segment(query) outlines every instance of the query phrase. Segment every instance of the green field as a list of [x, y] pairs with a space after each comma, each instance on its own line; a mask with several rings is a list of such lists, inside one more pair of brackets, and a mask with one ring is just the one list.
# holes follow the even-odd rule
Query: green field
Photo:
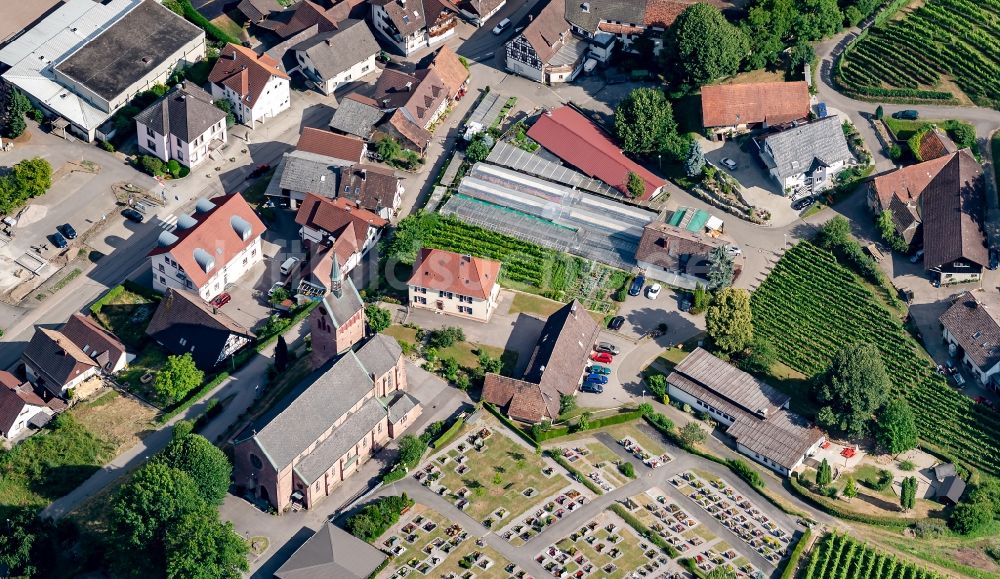
[[1000, 458], [996, 451], [1000, 444], [1000, 420], [995, 412], [957, 392], [936, 372], [932, 362], [895, 316], [848, 270], [838, 264], [832, 254], [807, 242], [801, 242], [786, 253], [752, 297], [755, 333], [773, 343], [781, 362], [809, 377], [826, 371], [833, 356], [844, 347], [859, 341], [877, 345], [898, 394], [906, 398], [913, 409], [922, 442], [964, 463], [994, 475], [1000, 474]]
[[846, 50], [837, 75], [839, 83], [848, 91], [864, 97], [930, 101], [957, 98], [943, 81], [950, 79], [973, 101], [981, 106], [1000, 107], [1000, 31], [1000, 0], [929, 0], [904, 14], [902, 18], [875, 25], [868, 33]]
[[799, 579], [931, 579], [939, 577], [937, 574], [921, 569], [910, 563], [899, 559], [892, 555], [877, 551], [866, 544], [857, 541], [847, 536], [838, 534], [830, 534], [817, 542], [799, 574]]

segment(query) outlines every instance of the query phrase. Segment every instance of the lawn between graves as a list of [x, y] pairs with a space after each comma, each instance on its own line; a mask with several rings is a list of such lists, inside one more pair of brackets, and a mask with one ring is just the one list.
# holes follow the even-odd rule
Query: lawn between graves
[[894, 377], [895, 394], [906, 398], [914, 412], [922, 444], [930, 450], [992, 475], [1000, 475], [1000, 456], [994, 450], [1000, 446], [1000, 417], [993, 411], [950, 388], [921, 347], [904, 328], [902, 322], [850, 271], [840, 265], [832, 254], [807, 242], [800, 242], [786, 253], [752, 296], [752, 305], [755, 333], [773, 344], [781, 362], [809, 377], [826, 372], [833, 356], [843, 347], [858, 341], [875, 344], [879, 349], [889, 375]]

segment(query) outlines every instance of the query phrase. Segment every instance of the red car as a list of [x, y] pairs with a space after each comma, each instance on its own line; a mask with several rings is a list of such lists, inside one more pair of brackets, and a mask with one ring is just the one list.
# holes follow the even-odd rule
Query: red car
[[613, 359], [612, 355], [608, 353], [604, 352], [596, 352], [590, 355], [590, 359], [596, 362], [607, 364], [612, 363]]
[[221, 308], [231, 300], [230, 294], [223, 292], [211, 300], [210, 303], [213, 307]]

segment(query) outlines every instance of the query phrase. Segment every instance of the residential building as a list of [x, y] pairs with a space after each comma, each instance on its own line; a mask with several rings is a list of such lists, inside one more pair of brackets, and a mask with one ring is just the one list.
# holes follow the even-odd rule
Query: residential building
[[919, 162], [928, 161], [942, 157], [949, 156], [958, 150], [957, 146], [947, 134], [938, 127], [934, 127], [929, 130], [925, 131], [919, 139], [914, 155]]
[[368, 164], [352, 164], [345, 160], [303, 151], [295, 151], [286, 154], [279, 163], [264, 195], [287, 201], [294, 210], [310, 192], [332, 198], [342, 197], [360, 203], [362, 207], [387, 220], [395, 214], [401, 202], [403, 192], [402, 179], [390, 169]]
[[484, 26], [488, 20], [503, 8], [506, 4], [506, 0], [459, 0], [456, 4], [461, 14], [473, 24], [478, 27]]
[[787, 411], [790, 397], [723, 361], [701, 348], [696, 348], [667, 376], [668, 394], [672, 400], [708, 414], [725, 429], [727, 434], [735, 439], [737, 450], [782, 475], [789, 475], [801, 466], [808, 457], [816, 452], [826, 438], [819, 430], [805, 423], [803, 419]]
[[214, 369], [254, 339], [254, 334], [217, 308], [208, 304], [196, 294], [187, 291], [168, 288], [148, 324], [146, 334], [172, 354], [179, 355], [190, 353], [196, 366], [205, 371]]
[[422, 129], [427, 129], [443, 115], [449, 103], [448, 92], [443, 80], [434, 70], [426, 70], [423, 78], [396, 70], [388, 69], [383, 72], [376, 84], [374, 99], [387, 111], [397, 110], [402, 112], [408, 120]]
[[702, 124], [717, 138], [729, 137], [758, 128], [767, 129], [806, 119], [810, 111], [810, 98], [808, 84], [804, 81], [790, 82], [776, 82], [708, 85], [701, 88]]
[[177, 222], [177, 229], [172, 232], [164, 231], [160, 233], [157, 246], [148, 254], [153, 272], [153, 288], [163, 293], [169, 287], [197, 293], [203, 300], [208, 301], [221, 293], [228, 284], [236, 282], [256, 264], [262, 262], [261, 239], [265, 226], [238, 192], [208, 200], [204, 198], [198, 199], [193, 214], [181, 216]]
[[372, 22], [376, 31], [394, 50], [407, 56], [422, 48], [435, 45], [453, 36], [458, 22], [454, 4], [446, 0], [371, 0], [372, 12]]
[[59, 330], [37, 327], [34, 335], [22, 354], [28, 380], [51, 395], [62, 398], [67, 396], [67, 392], [91, 378], [104, 374], [114, 374], [124, 369], [127, 363], [125, 346], [113, 335], [85, 316], [74, 314]]
[[183, 165], [193, 168], [210, 158], [211, 153], [227, 144], [226, 113], [214, 105], [211, 95], [191, 83], [182, 83], [169, 91], [159, 100], [137, 115], [135, 119], [138, 144], [140, 149], [167, 162], [174, 159]]
[[351, 350], [312, 373], [278, 409], [247, 429], [235, 440], [234, 477], [238, 489], [268, 502], [280, 513], [292, 508], [311, 508], [334, 491], [378, 450], [401, 435], [421, 414], [420, 402], [408, 393], [405, 363], [401, 348], [395, 340], [382, 334], [376, 334], [356, 351]]
[[770, 174], [780, 185], [782, 194], [788, 195], [802, 189], [815, 193], [833, 187], [838, 174], [855, 163], [842, 129], [842, 120], [837, 116], [830, 116], [807, 123], [801, 124], [789, 129], [763, 137], [758, 143], [759, 153]]
[[1000, 300], [986, 292], [978, 292], [974, 293], [966, 291], [958, 295], [946, 311], [938, 318], [942, 328], [942, 337], [949, 347], [949, 354], [956, 359], [961, 361], [973, 376], [983, 385], [998, 391], [996, 376], [1000, 378]]
[[341, 168], [338, 172], [338, 185], [337, 196], [350, 200], [377, 215], [384, 220], [388, 220], [395, 216], [401, 203], [404, 190], [401, 177], [397, 176], [393, 170], [374, 165], [359, 164]]
[[947, 504], [955, 505], [959, 503], [967, 486], [964, 480], [958, 475], [956, 466], [952, 463], [934, 465], [933, 470], [934, 479], [937, 483], [937, 488], [936, 497], [943, 502]]
[[348, 20], [339, 24], [336, 30], [320, 33], [293, 46], [300, 71], [325, 95], [331, 95], [340, 85], [360, 79], [377, 70], [376, 59], [381, 49], [365, 22], [361, 20]]
[[570, 25], [566, 19], [566, 3], [562, 0], [550, 0], [523, 31], [506, 43], [506, 68], [513, 73], [547, 85], [573, 81], [582, 69], [588, 50], [588, 43], [572, 34]]
[[592, 121], [570, 106], [563, 106], [543, 113], [526, 134], [556, 156], [588, 176], [599, 179], [627, 196], [633, 197], [627, 186], [630, 173], [638, 175], [644, 183], [644, 191], [635, 201], [647, 202], [655, 198], [664, 190], [665, 181], [657, 177], [644, 167], [625, 156], [612, 137]]
[[[581, 2], [577, 0], [563, 0], [565, 4], [565, 16], [574, 34], [586, 39], [589, 43], [589, 56], [606, 63], [615, 48], [620, 46], [622, 50], [632, 50], [635, 39], [645, 36], [653, 43], [654, 51], [658, 54], [662, 46], [662, 37], [665, 30], [683, 10], [694, 4], [694, 0], [655, 0], [599, 1]], [[710, 2], [723, 8], [722, 2]]]
[[222, 50], [208, 77], [213, 98], [218, 99], [226, 99], [232, 104], [232, 111], [237, 121], [252, 128], [258, 123], [276, 116], [290, 107], [290, 91], [289, 76], [279, 68], [279, 62], [267, 55], [257, 55], [252, 49], [228, 43]]
[[[705, 285], [710, 267], [710, 257], [713, 251], [728, 244], [725, 240], [683, 228], [660, 221], [653, 221], [645, 227], [635, 254], [636, 263], [646, 276], [675, 286], [693, 289], [699, 284]], [[738, 275], [740, 269], [737, 265], [735, 274]]]
[[375, 127], [381, 122], [386, 115], [374, 99], [355, 93], [349, 93], [342, 98], [329, 124], [331, 130], [347, 135], [352, 135], [370, 142], [375, 131]]
[[338, 160], [344, 165], [350, 165], [363, 162], [367, 152], [367, 144], [362, 140], [356, 137], [338, 134], [326, 130], [310, 127], [304, 127], [296, 146], [296, 150], [314, 154]]
[[276, 0], [240, 0], [236, 8], [241, 13], [245, 16], [250, 23], [254, 24], [258, 24], [265, 20], [273, 14], [282, 11], [284, 7]]
[[321, 528], [300, 546], [274, 574], [275, 579], [318, 579], [322, 578], [349, 579], [367, 579], [381, 569], [387, 555], [371, 545], [334, 525], [331, 521], [326, 521]]
[[528, 423], [537, 423], [547, 419], [552, 421], [558, 417], [561, 395], [574, 395], [582, 379], [590, 354], [601, 330], [590, 314], [579, 302], [574, 300], [549, 316], [533, 349], [526, 370], [520, 379], [506, 377], [491, 373], [486, 375], [481, 399], [496, 406], [513, 419]]
[[340, 23], [348, 18], [351, 10], [348, 2], [342, 2], [330, 8], [326, 8], [310, 0], [300, 0], [281, 12], [275, 12], [262, 21], [256, 23], [257, 27], [268, 31], [282, 40], [271, 46], [264, 54], [280, 64], [280, 68], [290, 75], [299, 67], [293, 47], [316, 36], [337, 30]]
[[312, 367], [318, 368], [339, 355], [344, 353], [365, 338], [366, 322], [364, 315], [364, 304], [352, 280], [341, 271], [335, 252], [331, 249], [326, 249], [323, 255], [313, 258], [310, 269], [309, 286], [305, 286], [305, 278], [299, 288], [299, 298], [320, 301], [319, 305], [310, 313], [309, 322], [312, 350], [311, 355]]
[[499, 302], [500, 287], [498, 280], [501, 267], [500, 262], [437, 249], [423, 248], [419, 255], [413, 269], [413, 274], [408, 282], [410, 307], [431, 310], [485, 322], [489, 321]]
[[65, 404], [58, 398], [52, 398], [48, 403], [32, 391], [32, 385], [27, 382], [22, 383], [14, 375], [4, 371], [0, 371], [0, 437], [10, 441], [18, 438], [33, 428], [41, 428], [58, 412], [65, 409]]
[[357, 202], [344, 197], [333, 199], [310, 192], [299, 207], [294, 221], [301, 226], [299, 235], [309, 249], [320, 251], [330, 248], [345, 274], [351, 271], [360, 263], [361, 259], [379, 240], [382, 230], [389, 222], [363, 207]]
[[108, 128], [99, 134], [99, 128], [136, 95], [166, 81], [174, 69], [192, 64], [206, 56], [205, 32], [153, 0], [68, 0], [0, 51], [4, 80], [24, 92], [38, 108], [65, 120], [70, 133], [88, 142], [98, 138], [109, 138], [114, 129]]
[[934, 274], [942, 285], [980, 281], [983, 269], [990, 264], [983, 227], [984, 195], [984, 180], [982, 168], [968, 149], [959, 151], [880, 175], [871, 181], [868, 192], [869, 207], [877, 214], [889, 210], [897, 233], [910, 246], [923, 246], [923, 267]]

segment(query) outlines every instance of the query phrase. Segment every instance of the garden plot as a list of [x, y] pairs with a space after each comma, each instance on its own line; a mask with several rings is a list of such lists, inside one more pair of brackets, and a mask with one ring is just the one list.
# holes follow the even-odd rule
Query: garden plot
[[[528, 514], [500, 531], [501, 537], [517, 546], [523, 545], [532, 538], [588, 502], [588, 498], [584, 495], [582, 488], [570, 488], [538, 507], [535, 511]], [[506, 519], [506, 509], [502, 507], [492, 514], [491, 519], [498, 522]]]
[[563, 471], [510, 438], [504, 429], [497, 426], [495, 421], [484, 419], [479, 422], [484, 425], [477, 430], [468, 432], [464, 437], [447, 447], [413, 475], [415, 479], [435, 493], [451, 501], [460, 509], [489, 528], [495, 527], [501, 521], [514, 519], [537, 505], [542, 504], [571, 486]]
[[546, 571], [557, 577], [570, 577], [582, 579], [588, 577], [618, 579], [642, 576], [668, 576], [669, 571], [677, 572], [680, 568], [658, 548], [638, 536], [633, 529], [612, 512], [604, 511], [591, 521], [560, 541], [544, 549], [535, 559]]
[[605, 492], [609, 492], [628, 483], [630, 479], [619, 472], [617, 465], [621, 459], [604, 444], [594, 439], [582, 439], [571, 445], [560, 446], [550, 449], [550, 451], [559, 452], [563, 458], [582, 474], [586, 476], [596, 484]]
[[760, 511], [755, 505], [722, 479], [699, 476], [693, 472], [688, 471], [671, 478], [669, 482], [694, 501], [775, 566], [787, 553], [791, 543], [792, 535]]
[[505, 579], [522, 573], [519, 569], [494, 550], [484, 545], [460, 526], [451, 522], [440, 514], [421, 505], [416, 505], [402, 517], [401, 521], [386, 533], [376, 545], [390, 555], [391, 561], [380, 577], [384, 579], [400, 579], [404, 577], [450, 577], [468, 579]]

